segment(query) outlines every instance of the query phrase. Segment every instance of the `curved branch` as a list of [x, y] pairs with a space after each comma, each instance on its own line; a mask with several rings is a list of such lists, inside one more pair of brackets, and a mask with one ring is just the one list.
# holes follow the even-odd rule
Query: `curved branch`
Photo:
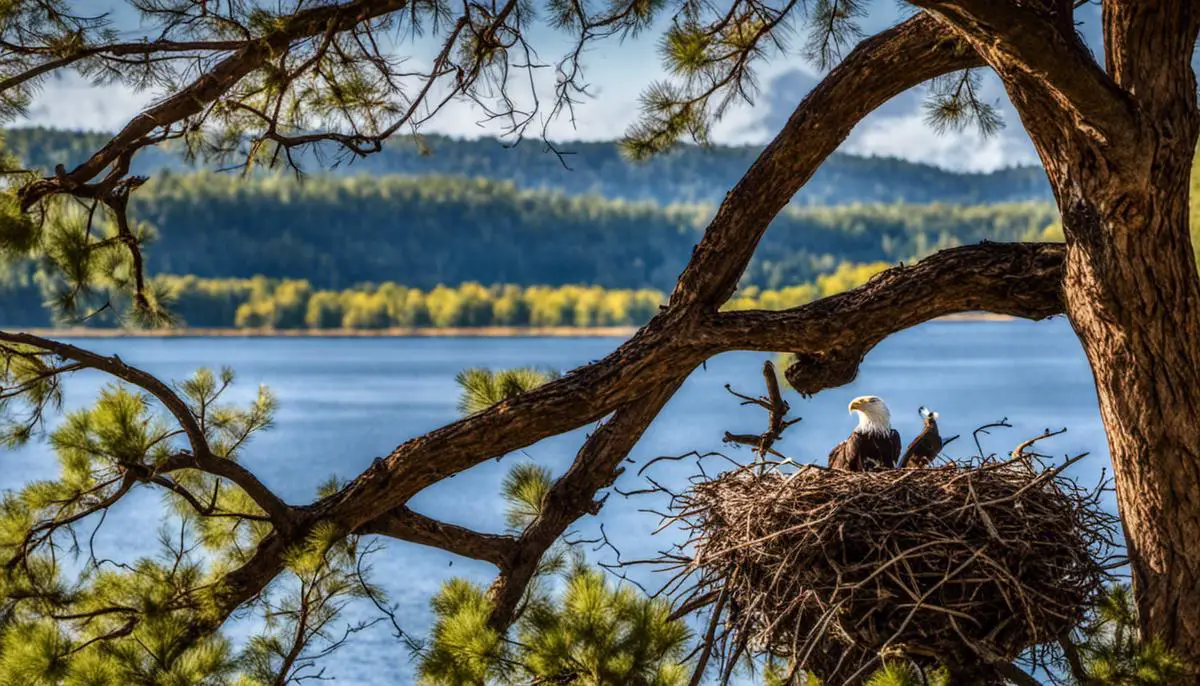
[[22, 189], [22, 206], [27, 209], [42, 198], [55, 193], [67, 191], [94, 178], [123, 154], [128, 154], [145, 145], [145, 137], [155, 130], [174, 124], [200, 113], [211, 103], [231, 89], [243, 78], [264, 65], [271, 57], [297, 40], [308, 38], [329, 31], [331, 24], [336, 31], [347, 30], [366, 21], [399, 10], [407, 4], [407, 0], [355, 0], [345, 3], [316, 6], [300, 12], [289, 18], [282, 27], [256, 40], [246, 41], [240, 49], [222, 60], [186, 87], [134, 117], [120, 132], [87, 160], [68, 173], [39, 180]]
[[[250, 560], [226, 575], [210, 590], [205, 617], [193, 623], [181, 644], [210, 633], [241, 605], [255, 597], [283, 569], [288, 550], [307, 535], [318, 521], [332, 522], [346, 532], [373, 527], [386, 528], [386, 517], [427, 486], [484, 461], [597, 420], [615, 411], [613, 419], [586, 442], [570, 471], [557, 484], [548, 509], [523, 535], [531, 551], [544, 550], [578, 515], [595, 510], [594, 491], [615, 479], [617, 465], [684, 378], [707, 357], [745, 344], [756, 350], [769, 344], [748, 339], [757, 329], [772, 338], [769, 349], [818, 347], [819, 332], [807, 330], [800, 336], [780, 328], [818, 322], [830, 305], [815, 302], [803, 313], [785, 313], [775, 321], [770, 313], [715, 314], [715, 310], [733, 290], [768, 223], [858, 121], [889, 98], [932, 77], [978, 64], [978, 59], [932, 18], [920, 15], [861, 43], [799, 106], [788, 123], [722, 205], [678, 283], [669, 306], [612, 354], [540, 387], [400, 445], [338, 493], [297, 511], [293, 528], [278, 528], [261, 541]], [[998, 298], [971, 299], [971, 288], [990, 292], [989, 276], [971, 275], [972, 259], [959, 260], [961, 309], [974, 310], [985, 300], [1007, 312], [1022, 310], [1036, 299], [1028, 292], [1048, 281], [1032, 277], [1024, 288], [1020, 263], [999, 277], [1017, 304]], [[179, 95], [189, 102], [168, 99], [161, 105], [174, 113], [195, 107], [192, 98], [214, 98], [231, 86], [228, 79], [253, 68], [241, 50]], [[109, 147], [127, 148], [154, 127], [142, 115], [111, 143], [72, 173], [87, 181], [117, 154]], [[881, 326], [878, 311], [862, 318], [844, 310], [837, 316], [847, 330], [830, 334], [844, 339], [857, 328], [863, 340], [886, 335], [869, 327]], [[337, 13], [349, 6], [377, 12], [399, 3], [360, 0], [346, 5], [321, 6], [302, 14]], [[506, 599], [525, 591], [514, 562], [497, 591]], [[914, 289], [911, 270], [887, 281], [897, 293]], [[1059, 306], [1056, 281], [1038, 304], [1037, 313]], [[435, 538], [409, 520], [403, 532], [432, 542]], [[888, 333], [902, 328], [894, 317], [884, 324]], [[462, 546], [462, 529], [446, 541]]]
[[804, 98], [785, 126], [726, 197], [671, 295], [670, 306], [713, 311], [731, 295], [769, 223], [864, 117], [895, 96], [934, 77], [982, 64], [978, 56], [949, 30], [930, 16], [920, 15], [863, 41]]
[[82, 366], [104, 372], [144, 390], [161, 402], [180, 425], [188, 439], [193, 452], [172, 456], [160, 471], [191, 467], [228, 479], [248, 494], [279, 528], [290, 528], [293, 518], [292, 509], [268, 488], [250, 471], [229, 459], [220, 458], [212, 454], [205, 433], [186, 402], [168, 386], [152, 374], [127, 364], [115, 355], [106, 357], [73, 345], [29, 334], [0, 331], [0, 341], [30, 346], [53, 353], [61, 358], [71, 360]]
[[[840, 344], [836, 357], [855, 359], [855, 366], [875, 344], [898, 331], [947, 314], [982, 310], [1037, 320], [1063, 311], [1060, 287], [1065, 249], [1059, 244], [987, 244], [944, 250], [914, 265], [889, 270], [862, 287], [794, 309], [778, 312], [747, 311], [719, 314], [701, 327], [701, 339], [708, 345], [705, 356], [732, 349], [821, 351]], [[594, 494], [620, 476], [620, 463], [693, 367], [680, 368], [678, 381], [618, 409], [613, 418], [588, 438], [568, 472], [554, 484], [539, 516], [517, 539], [477, 533], [424, 518], [404, 508], [386, 514], [362, 527], [359, 532], [381, 533], [497, 564], [501, 571], [490, 591], [495, 607], [492, 620], [496, 626], [507, 626], [545, 551], [580, 517], [598, 511], [602, 501], [594, 501]]]
[[381, 512], [401, 505], [421, 489], [480, 462], [600, 419], [625, 403], [677, 380], [677, 369], [692, 369], [709, 353], [690, 333], [706, 310], [715, 310], [732, 292], [768, 224], [860, 119], [895, 95], [936, 76], [977, 64], [979, 60], [935, 20], [920, 15], [860, 43], [800, 104], [788, 122], [722, 204], [678, 282], [667, 308], [611, 355], [541, 387], [401, 445], [339, 493], [329, 505], [353, 530]]
[[1137, 109], [1132, 97], [1113, 80], [1095, 60], [1077, 32], [1074, 23], [1071, 2], [1039, 2], [1017, 3], [988, 0], [914, 0], [913, 4], [923, 8], [963, 36], [1008, 85], [1014, 104], [1022, 112], [1025, 125], [1043, 145], [1053, 145], [1053, 134], [1064, 121], [1085, 131], [1106, 147], [1118, 148], [1117, 143], [1137, 128]]
[[101, 371], [145, 390], [161, 402], [176, 419], [187, 436], [194, 453], [208, 452], [207, 438], [187, 404], [167, 385], [152, 374], [126, 364], [117, 356], [106, 357], [73, 345], [25, 333], [0, 331], [0, 341], [29, 346], [50, 352], [61, 358], [74, 361], [85, 367]]
[[932, 319], [958, 313], [980, 311], [1031, 319], [1042, 319], [1065, 311], [1060, 286], [1064, 271], [1065, 247], [1056, 243], [985, 243], [943, 250], [910, 266], [900, 266], [881, 273], [863, 286], [799, 307], [781, 311], [733, 311], [712, 315], [698, 334], [717, 352], [737, 350], [787, 351], [828, 353], [840, 358], [859, 359], [885, 337]]
[[[873, 343], [906, 327], [941, 315], [984, 309], [1036, 319], [1061, 312], [1062, 246], [1054, 244], [987, 244], [943, 251], [913, 266], [891, 270], [861, 288], [785, 312], [731, 312], [705, 317], [688, 336], [688, 345], [681, 344], [662, 316], [640, 333], [638, 346], [661, 345], [632, 354], [629, 342], [610, 357], [569, 374], [567, 383], [553, 382], [404, 445], [426, 458], [394, 472], [398, 464], [378, 464], [359, 477], [360, 490], [347, 488], [338, 495], [293, 511], [295, 520], [287, 530], [278, 528], [261, 541], [249, 562], [227, 574], [211, 588], [205, 605], [212, 610], [193, 623], [180, 644], [187, 644], [214, 631], [241, 605], [255, 597], [283, 569], [288, 550], [306, 537], [319, 520], [341, 523], [349, 531], [382, 533], [496, 563], [503, 571], [493, 588], [493, 598], [519, 600], [540, 556], [577, 517], [597, 509], [593, 493], [616, 478], [618, 465], [682, 380], [706, 357], [737, 348], [760, 350], [819, 349], [823, 341]], [[518, 539], [475, 532], [434, 521], [386, 504], [404, 496], [411, 483], [430, 477], [445, 446], [470, 438], [477, 462], [500, 453], [496, 446], [538, 439], [520, 434], [520, 426], [541, 429], [537, 402], [525, 406], [541, 389], [558, 385], [548, 397], [573, 393], [578, 413], [606, 401], [607, 395], [589, 395], [588, 380], [603, 380], [616, 376], [615, 384], [630, 395], [612, 419], [588, 439], [568, 473], [556, 484], [543, 515]], [[655, 388], [639, 397], [631, 369], [647, 372]], [[494, 621], [501, 624], [509, 620], [498, 602]], [[603, 394], [619, 392], [609, 387]]]
[[441, 549], [465, 557], [489, 562], [503, 569], [508, 568], [518, 541], [512, 536], [481, 533], [462, 527], [438, 521], [415, 512], [406, 507], [400, 507], [376, 518], [354, 532], [361, 534], [377, 534]]
[[45, 74], [67, 67], [81, 60], [98, 56], [152, 55], [157, 53], [224, 51], [234, 50], [244, 46], [247, 41], [189, 41], [181, 42], [165, 40], [161, 41], [142, 41], [102, 45], [86, 48], [66, 56], [44, 62], [0, 82], [0, 94]]
[[596, 492], [612, 484], [624, 469], [618, 467], [691, 370], [681, 368], [679, 379], [619, 409], [608, 422], [595, 431], [585, 442], [572, 465], [548, 492], [540, 514], [522, 533], [509, 559], [489, 591], [493, 603], [492, 626], [506, 627], [513, 621], [517, 608], [545, 553], [564, 533], [573, 522], [587, 514], [597, 514], [604, 502], [593, 499]]

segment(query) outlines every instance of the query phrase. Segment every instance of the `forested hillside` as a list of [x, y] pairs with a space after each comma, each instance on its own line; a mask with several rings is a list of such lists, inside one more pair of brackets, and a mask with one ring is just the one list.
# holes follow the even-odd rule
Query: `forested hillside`
[[[134, 215], [159, 235], [146, 251], [147, 268], [178, 296], [178, 314], [196, 326], [378, 327], [419, 325], [638, 324], [648, 318], [678, 275], [719, 201], [756, 152], [749, 148], [683, 149], [642, 166], [622, 160], [612, 144], [581, 144], [569, 170], [531, 143], [508, 151], [494, 141], [458, 141], [432, 137], [430, 155], [397, 149], [341, 174], [305, 176], [203, 172], [188, 169], [179, 157], [148, 149], [142, 163], [158, 170], [133, 197]], [[912, 261], [942, 247], [988, 240], [1042, 239], [1058, 216], [1047, 201], [966, 204], [962, 201], [1040, 196], [1041, 171], [1011, 170], [991, 175], [961, 175], [894, 160], [836, 157], [807, 188], [806, 202], [838, 202], [822, 206], [795, 203], [774, 220], [744, 278], [742, 307], [794, 305], [844, 280], [833, 272], [862, 274], [859, 265]], [[6, 145], [29, 166], [71, 165], [103, 142], [99, 135], [31, 129], [9, 132]], [[40, 304], [56, 291], [31, 262], [1, 274], [10, 287], [0, 306], [0, 321], [38, 324], [48, 322]], [[960, 202], [893, 203], [905, 197]], [[366, 174], [370, 170], [438, 175]]]
[[[147, 253], [152, 272], [217, 277], [304, 277], [320, 288], [342, 288], [362, 282], [392, 281], [419, 288], [470, 281], [530, 285], [582, 283], [613, 288], [670, 287], [715, 208], [711, 205], [657, 205], [541, 191], [520, 191], [512, 183], [439, 177], [422, 178], [312, 177], [301, 183], [290, 177], [248, 180], [221, 174], [177, 174], [157, 176], [134, 196], [136, 216], [160, 229], [160, 237]], [[844, 262], [899, 261], [921, 256], [938, 247], [990, 240], [1017, 240], [1036, 236], [1057, 217], [1049, 203], [1023, 203], [981, 206], [927, 205], [858, 205], [787, 210], [772, 224], [745, 279], [748, 283], [771, 288], [808, 281]]]
[[[716, 146], [706, 149], [686, 145], [645, 162], [631, 162], [622, 157], [615, 143], [565, 143], [562, 148], [567, 154], [561, 158], [547, 151], [540, 141], [529, 139], [512, 148], [494, 139], [461, 140], [429, 135], [419, 142], [399, 139], [391, 141], [381, 153], [330, 170], [341, 175], [369, 174], [444, 175], [510, 181], [523, 189], [558, 189], [572, 195], [583, 194], [659, 202], [719, 202], [757, 156], [760, 146]], [[962, 174], [891, 158], [868, 158], [834, 154], [793, 199], [796, 205], [823, 205], [857, 203], [934, 202], [969, 204], [1051, 199], [1044, 175], [1038, 167], [1021, 167], [983, 174]], [[8, 147], [28, 166], [50, 170], [59, 162], [71, 168], [107, 141], [108, 135], [37, 129], [12, 129], [6, 135]], [[148, 174], [166, 168], [185, 171], [188, 167], [180, 146], [142, 150], [133, 163], [135, 173]], [[313, 172], [327, 169], [329, 161], [307, 160], [306, 167]]]

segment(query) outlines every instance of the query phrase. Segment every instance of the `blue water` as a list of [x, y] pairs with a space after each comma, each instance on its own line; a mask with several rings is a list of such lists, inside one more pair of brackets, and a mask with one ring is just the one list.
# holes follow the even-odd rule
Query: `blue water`
[[[311, 501], [318, 485], [332, 475], [349, 479], [403, 441], [458, 418], [454, 374], [464, 367], [552, 366], [564, 370], [602, 357], [621, 342], [612, 338], [497, 339], [141, 338], [77, 342], [165, 377], [180, 379], [199, 367], [229, 365], [239, 373], [232, 399], [249, 402], [258, 384], [268, 384], [281, 401], [275, 426], [249, 446], [243, 461], [290, 504]], [[777, 447], [798, 462], [821, 460], [854, 426], [845, 408], [852, 397], [868, 393], [882, 396], [893, 410], [893, 423], [908, 441], [920, 428], [919, 405], [938, 410], [944, 436], [962, 432], [967, 437], [947, 449], [952, 456], [975, 452], [968, 435], [974, 427], [1006, 417], [1014, 426], [984, 439], [988, 451], [1005, 452], [1042, 429], [1068, 427], [1068, 433], [1043, 446], [1057, 456], [1091, 452], [1074, 470], [1080, 480], [1095, 481], [1107, 466], [1106, 447], [1089, 369], [1079, 345], [1064, 319], [1045, 322], [934, 322], [891, 337], [868, 356], [855, 383], [808, 400], [789, 394], [794, 416], [804, 417]], [[659, 455], [720, 449], [722, 432], [760, 432], [762, 411], [742, 407], [722, 389], [727, 382], [743, 392], [760, 393], [762, 353], [731, 353], [714, 358], [693, 374], [630, 455], [639, 464]], [[589, 426], [542, 442], [498, 461], [490, 460], [420, 494], [410, 503], [415, 510], [464, 526], [491, 531], [501, 528], [503, 505], [496, 494], [505, 471], [518, 460], [534, 460], [560, 474], [571, 461]], [[428, 600], [444, 580], [459, 575], [487, 584], [495, 571], [487, 565], [419, 546], [391, 541], [373, 560], [374, 577], [399, 606], [403, 627], [420, 635], [429, 625]], [[325, 676], [364, 686], [413, 682], [410, 655], [381, 628], [361, 633], [327, 661]], [[158, 494], [143, 489], [114, 507], [97, 538], [101, 552], [124, 559], [153, 552], [161, 516]], [[638, 509], [654, 504], [613, 495], [599, 517], [583, 521], [577, 528], [585, 538], [596, 532], [600, 521], [625, 558], [646, 557], [670, 542], [650, 534], [659, 521]], [[0, 455], [0, 489], [18, 488], [28, 480], [53, 477], [56, 467], [45, 446], [32, 446]], [[92, 374], [76, 376], [68, 386], [67, 409], [85, 404], [105, 379]], [[682, 486], [695, 470], [691, 463], [656, 464], [655, 478], [668, 486]], [[632, 468], [616, 484], [625, 490], [641, 486]], [[591, 555], [612, 562], [612, 550]], [[365, 608], [353, 608], [349, 617], [364, 616]], [[239, 624], [230, 629], [235, 638], [245, 631]], [[642, 580], [653, 584], [652, 572], [642, 572]], [[729, 448], [733, 457], [748, 457]]]

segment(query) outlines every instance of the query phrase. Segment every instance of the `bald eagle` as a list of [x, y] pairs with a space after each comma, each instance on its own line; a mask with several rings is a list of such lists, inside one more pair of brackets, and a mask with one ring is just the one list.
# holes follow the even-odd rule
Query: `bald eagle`
[[884, 402], [877, 396], [860, 396], [849, 403], [849, 412], [858, 414], [858, 424], [849, 437], [833, 449], [829, 456], [830, 468], [854, 471], [875, 471], [895, 467], [901, 452], [901, 441], [899, 433], [890, 427], [890, 413]]
[[899, 463], [900, 467], [923, 468], [929, 465], [941, 450], [943, 444], [937, 424], [938, 413], [921, 406], [919, 413], [924, 420], [924, 427], [922, 431], [909, 445]]

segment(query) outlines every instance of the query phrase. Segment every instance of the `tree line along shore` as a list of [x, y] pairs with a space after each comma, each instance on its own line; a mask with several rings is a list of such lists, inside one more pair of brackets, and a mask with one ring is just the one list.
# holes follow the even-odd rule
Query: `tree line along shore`
[[[425, 330], [490, 330], [493, 335], [511, 335], [512, 331], [535, 330], [550, 335], [582, 329], [609, 329], [615, 334], [646, 323], [666, 301], [667, 293], [654, 289], [607, 289], [596, 286], [550, 286], [484, 285], [472, 282], [423, 290], [389, 282], [341, 290], [317, 289], [304, 279], [221, 279], [160, 275], [153, 280], [181, 330], [216, 335], [223, 331], [399, 332]], [[780, 289], [742, 288], [727, 305], [729, 309], [787, 309], [857, 286], [890, 265], [883, 262], [843, 265], [811, 282]], [[31, 324], [45, 329], [53, 325], [42, 309], [26, 308]], [[88, 321], [88, 328], [103, 332], [106, 321], [103, 312]], [[0, 306], [0, 317], [13, 320], [14, 316]]]

